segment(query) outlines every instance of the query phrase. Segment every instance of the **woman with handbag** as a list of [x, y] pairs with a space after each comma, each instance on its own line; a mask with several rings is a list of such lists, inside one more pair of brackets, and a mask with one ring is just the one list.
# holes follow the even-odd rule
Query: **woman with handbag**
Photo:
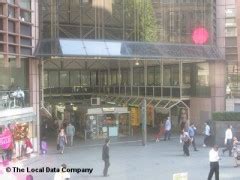
[[65, 132], [63, 128], [62, 127], [58, 135], [57, 142], [57, 149], [60, 150], [61, 154], [63, 154], [64, 150], [65, 144], [67, 144], [67, 138]]

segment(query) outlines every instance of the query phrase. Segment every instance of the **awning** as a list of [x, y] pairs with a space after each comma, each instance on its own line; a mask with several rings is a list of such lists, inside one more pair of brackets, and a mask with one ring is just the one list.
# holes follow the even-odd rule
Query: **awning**
[[35, 56], [41, 58], [47, 58], [54, 57], [58, 58], [69, 57], [83, 57], [94, 58], [98, 57], [105, 58], [114, 58], [125, 59], [123, 58], [134, 59], [138, 58], [141, 59], [159, 59], [163, 58], [168, 59], [186, 59], [209, 60], [223, 60], [224, 58], [221, 54], [219, 50], [216, 46], [200, 45], [178, 44], [156, 43], [140, 42], [118, 41], [97, 40], [77, 39], [73, 39], [61, 38], [54, 41], [50, 39], [44, 39], [40, 40], [38, 45], [36, 49]]
[[5, 125], [5, 126], [9, 124], [10, 123], [23, 123], [27, 122], [36, 121], [36, 114], [34, 113], [25, 113], [27, 114], [22, 114], [13, 116], [1, 117], [0, 120], [0, 125]]

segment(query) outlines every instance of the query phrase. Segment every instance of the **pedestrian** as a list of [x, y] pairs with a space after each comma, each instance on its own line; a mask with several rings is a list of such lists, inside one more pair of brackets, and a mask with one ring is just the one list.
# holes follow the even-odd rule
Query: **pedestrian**
[[73, 144], [73, 138], [75, 134], [75, 127], [70, 123], [69, 123], [66, 129], [66, 132], [69, 144], [71, 147]]
[[184, 129], [183, 129], [180, 136], [180, 143], [183, 143], [183, 149], [184, 155], [189, 156], [190, 156], [189, 149], [190, 143], [191, 145], [191, 139], [188, 133], [189, 132], [184, 131]]
[[237, 138], [238, 137], [233, 137], [233, 155], [235, 162], [235, 163], [234, 167], [238, 167], [240, 163], [240, 143]]
[[61, 153], [62, 155], [64, 151], [65, 144], [67, 144], [67, 140], [66, 135], [63, 128], [62, 127], [58, 135], [57, 140], [58, 146]]
[[165, 123], [164, 129], [165, 129], [164, 137], [164, 141], [168, 140], [166, 139], [170, 140], [171, 132], [171, 121], [170, 117], [168, 117]]
[[226, 131], [225, 132], [225, 136], [224, 143], [226, 146], [227, 147], [223, 149], [222, 152], [224, 155], [224, 152], [228, 150], [229, 152], [229, 156], [233, 155], [232, 154], [232, 140], [233, 136], [232, 131], [232, 126], [230, 125], [228, 125], [228, 127]]
[[210, 139], [210, 134], [211, 136], [210, 131], [210, 127], [209, 122], [205, 122], [204, 137], [205, 135], [204, 140], [204, 142], [203, 147], [207, 147], [205, 146], [209, 145], [210, 141], [209, 143]]
[[104, 162], [104, 166], [103, 175], [104, 177], [109, 176], [108, 173], [108, 169], [110, 165], [109, 157], [110, 159], [109, 152], [109, 148], [110, 140], [111, 139], [107, 138], [105, 139], [105, 143], [102, 149], [102, 159]]
[[70, 175], [69, 172], [66, 172], [67, 167], [66, 164], [62, 164], [60, 168], [60, 172], [56, 172], [54, 176], [54, 180], [69, 180], [70, 179]]
[[219, 180], [219, 160], [220, 160], [218, 152], [218, 145], [214, 145], [212, 149], [210, 150], [209, 154], [210, 170], [208, 177], [208, 180], [211, 180], [214, 173], [215, 173], [215, 180]]
[[195, 140], [196, 127], [195, 127], [194, 123], [191, 123], [189, 129], [188, 127], [188, 132], [191, 139], [191, 143], [194, 149], [194, 151], [198, 151], [196, 147]]
[[164, 127], [162, 121], [161, 121], [159, 125], [159, 129], [158, 133], [157, 133], [155, 138], [157, 139], [154, 141], [159, 142], [160, 139], [164, 133]]

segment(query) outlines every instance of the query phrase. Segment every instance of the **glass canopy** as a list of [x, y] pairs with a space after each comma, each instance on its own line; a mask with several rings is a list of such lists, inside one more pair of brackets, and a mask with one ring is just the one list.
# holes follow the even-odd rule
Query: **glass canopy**
[[55, 41], [46, 39], [40, 41], [36, 50], [35, 55], [38, 57], [93, 57], [114, 58], [112, 57], [121, 58], [130, 58], [137, 59], [135, 58], [146, 59], [172, 58], [175, 59], [195, 59], [218, 60], [223, 60], [223, 57], [217, 47], [213, 46], [193, 45], [174, 44], [154, 43], [139, 42], [117, 41], [107, 41], [79, 39], [67, 39], [61, 38]]

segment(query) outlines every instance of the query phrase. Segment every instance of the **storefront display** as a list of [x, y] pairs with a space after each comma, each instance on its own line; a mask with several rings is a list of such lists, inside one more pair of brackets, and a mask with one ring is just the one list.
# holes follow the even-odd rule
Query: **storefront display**
[[108, 137], [112, 137], [129, 136], [130, 134], [130, 128], [129, 113], [127, 109], [128, 108], [117, 107], [115, 108], [96, 108], [88, 109], [88, 119], [86, 123], [86, 128], [85, 139], [99, 139]]

